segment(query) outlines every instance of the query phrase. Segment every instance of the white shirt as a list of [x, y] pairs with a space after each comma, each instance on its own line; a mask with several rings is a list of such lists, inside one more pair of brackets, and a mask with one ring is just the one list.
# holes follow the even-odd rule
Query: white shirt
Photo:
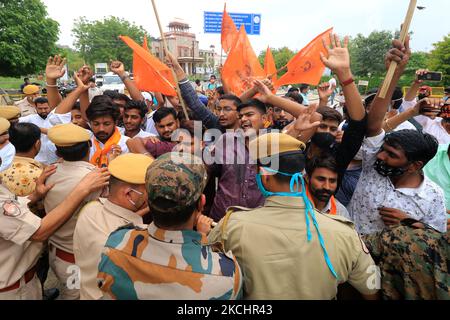
[[146, 128], [145, 131], [152, 134], [156, 136], [159, 136], [159, 133], [157, 132], [153, 118], [153, 116], [156, 111], [152, 111], [151, 113], [147, 114]]
[[[141, 129], [140, 129], [139, 133], [132, 138], [140, 137], [138, 138], [144, 138], [152, 136], [157, 136], [153, 134], [145, 131]], [[121, 127], [118, 127], [122, 135], [125, 135], [125, 128]]]
[[94, 97], [100, 95], [102, 95], [103, 94], [101, 90], [97, 87], [93, 87], [95, 88], [90, 88], [88, 89], [89, 101], [91, 102]]
[[[129, 150], [127, 146], [126, 141], [130, 138], [122, 134], [118, 144], [120, 147], [122, 151], [122, 154], [129, 153]], [[91, 143], [90, 151], [90, 155], [89, 159], [91, 159], [93, 155], [94, 155], [96, 151], [96, 147], [94, 141], [94, 139], [98, 141], [101, 148], [104, 148], [104, 144], [100, 141], [93, 135], [91, 139], [92, 145]]]
[[[439, 144], [446, 144], [450, 143], [450, 135], [442, 125], [442, 118], [438, 117], [434, 119], [421, 115], [414, 118], [423, 128], [423, 132], [433, 135], [438, 140]], [[401, 107], [405, 111], [415, 106], [416, 101], [404, 101]]]
[[412, 218], [430, 225], [437, 230], [445, 233], [447, 229], [446, 222], [447, 221], [443, 190], [425, 176], [422, 185], [417, 188], [402, 188], [396, 189], [389, 178], [381, 176], [374, 168], [377, 153], [384, 142], [385, 132], [379, 135], [374, 137], [366, 138], [363, 143], [363, 169], [359, 180], [351, 201], [347, 207], [351, 217], [358, 231], [363, 234], [371, 234], [383, 230], [385, 225], [381, 218], [378, 208], [383, 207], [395, 208], [404, 211]]
[[[41, 148], [38, 154], [36, 155], [35, 160], [47, 165], [49, 165], [59, 160], [54, 151], [55, 149], [54, 145], [48, 138], [46, 134], [41, 134]], [[19, 118], [19, 123], [32, 123], [41, 128], [48, 129], [53, 126], [50, 120], [54, 115], [54, 113], [50, 113], [46, 119], [41, 118], [38, 114], [34, 114]]]

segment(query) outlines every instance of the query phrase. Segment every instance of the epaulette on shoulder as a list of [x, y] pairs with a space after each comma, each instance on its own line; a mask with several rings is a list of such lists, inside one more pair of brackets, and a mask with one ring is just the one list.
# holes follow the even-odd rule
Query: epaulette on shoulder
[[355, 227], [354, 222], [344, 217], [339, 215], [325, 214], [320, 213], [316, 212], [316, 214], [320, 214], [323, 216], [333, 220], [336, 221], [343, 223], [353, 228]]

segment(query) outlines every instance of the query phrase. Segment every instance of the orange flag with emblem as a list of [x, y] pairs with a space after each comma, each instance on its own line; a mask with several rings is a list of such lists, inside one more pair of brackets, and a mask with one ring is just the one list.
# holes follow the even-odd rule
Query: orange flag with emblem
[[238, 31], [236, 26], [234, 22], [227, 12], [226, 9], [226, 3], [224, 6], [224, 10], [222, 18], [221, 33], [221, 39], [222, 49], [228, 54], [231, 49], [233, 45], [234, 41], [238, 34]]
[[275, 84], [276, 88], [282, 85], [303, 83], [313, 85], [318, 85], [325, 70], [325, 66], [320, 59], [320, 52], [327, 56], [327, 50], [323, 45], [322, 38], [325, 38], [327, 45], [330, 45], [330, 35], [334, 28], [330, 28], [318, 36], [292, 58], [286, 65], [288, 70], [286, 74], [279, 78]]
[[[160, 92], [165, 95], [172, 96], [176, 96], [175, 86], [176, 84], [172, 74], [171, 69], [155, 57], [146, 49], [138, 44], [127, 36], [120, 36], [119, 38], [127, 44], [133, 51], [133, 68], [134, 80], [139, 90], [144, 91]], [[144, 40], [144, 46], [145, 44], [145, 38]]]
[[265, 78], [265, 73], [259, 62], [259, 61], [251, 45], [243, 25], [242, 24], [237, 38], [222, 69], [222, 80], [226, 85], [230, 91], [239, 96], [244, 92], [253, 87], [252, 80], [257, 79], [261, 80]]
[[277, 70], [273, 55], [271, 51], [270, 47], [268, 47], [266, 52], [264, 65], [264, 69], [266, 76], [272, 76], [272, 80], [274, 84], [275, 83], [277, 79]]

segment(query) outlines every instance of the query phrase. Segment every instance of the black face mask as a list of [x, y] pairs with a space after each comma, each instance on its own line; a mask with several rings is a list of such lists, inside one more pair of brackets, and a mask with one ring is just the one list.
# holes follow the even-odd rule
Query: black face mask
[[323, 132], [319, 132], [321, 133], [315, 133], [311, 139], [311, 142], [321, 149], [330, 149], [334, 147], [335, 143], [336, 143], [335, 138], [331, 133]]
[[402, 175], [406, 172], [407, 168], [397, 167], [393, 167], [388, 165], [383, 161], [378, 159], [374, 164], [374, 168], [378, 173], [384, 177], [397, 177]]
[[277, 120], [275, 121], [274, 122], [274, 123], [272, 127], [274, 129], [281, 130], [283, 129], [293, 121], [283, 120]]

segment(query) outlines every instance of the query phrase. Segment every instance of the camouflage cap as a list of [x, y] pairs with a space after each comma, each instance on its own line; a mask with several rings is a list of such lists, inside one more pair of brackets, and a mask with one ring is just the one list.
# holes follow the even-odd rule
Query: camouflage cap
[[[175, 152], [171, 152], [163, 155], [158, 158], [148, 167], [146, 177], [146, 187], [150, 207], [159, 211], [168, 213], [180, 211], [194, 204], [199, 199], [202, 194], [207, 182], [207, 173], [201, 159], [190, 154], [182, 154]], [[157, 198], [163, 198], [174, 202], [174, 206], [170, 208], [163, 208], [158, 206]]]

